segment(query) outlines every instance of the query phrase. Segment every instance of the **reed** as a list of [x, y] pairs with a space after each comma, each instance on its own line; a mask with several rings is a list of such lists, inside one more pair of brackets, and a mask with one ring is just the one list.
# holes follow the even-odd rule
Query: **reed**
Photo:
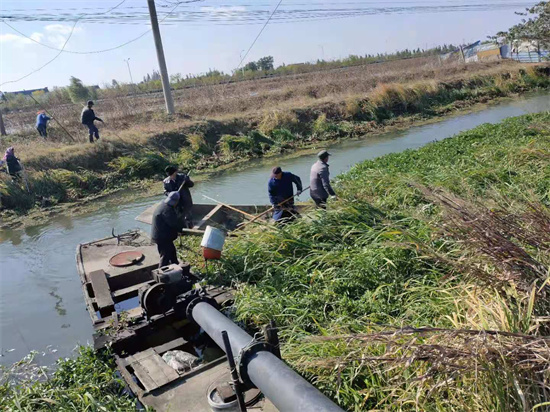
[[256, 328], [274, 319], [281, 328], [284, 358], [347, 410], [446, 411], [450, 410], [491, 411], [544, 410], [550, 399], [548, 320], [550, 313], [546, 286], [550, 272], [549, 214], [550, 112], [509, 119], [497, 125], [485, 125], [418, 150], [389, 155], [357, 165], [338, 179], [337, 190], [341, 200], [329, 205], [329, 210], [311, 213], [290, 226], [254, 229], [228, 241], [222, 264], [225, 283], [237, 286], [237, 318]]

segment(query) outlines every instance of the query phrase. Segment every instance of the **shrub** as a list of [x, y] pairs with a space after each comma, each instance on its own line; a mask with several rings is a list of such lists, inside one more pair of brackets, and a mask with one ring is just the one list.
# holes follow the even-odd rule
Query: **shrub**
[[142, 154], [138, 157], [122, 156], [115, 159], [109, 163], [109, 166], [122, 175], [129, 178], [145, 178], [154, 176], [162, 173], [164, 168], [168, 165], [168, 161], [161, 153], [146, 152], [148, 153]]
[[34, 196], [28, 193], [23, 181], [14, 181], [7, 175], [2, 173], [0, 177], [0, 204], [2, 208], [19, 210], [19, 211], [23, 212], [33, 207], [34, 203]]
[[54, 203], [58, 203], [67, 200], [68, 196], [66, 185], [60, 179], [59, 181], [56, 172], [49, 171], [45, 172], [40, 172], [36, 173], [29, 179], [29, 183], [32, 193], [37, 197], [43, 199], [47, 199]]
[[325, 114], [323, 113], [313, 122], [312, 129], [313, 136], [317, 138], [330, 137], [335, 135], [339, 133], [339, 129], [337, 125], [328, 121]]
[[256, 148], [256, 142], [252, 137], [248, 136], [243, 136], [223, 135], [220, 139], [218, 143], [221, 151], [225, 156], [229, 156], [235, 153], [244, 154], [250, 154], [254, 152]]
[[272, 138], [277, 142], [281, 143], [286, 142], [292, 142], [298, 139], [296, 137], [290, 130], [283, 128], [281, 129], [274, 129], [271, 133]]
[[258, 126], [258, 130], [267, 135], [271, 134], [273, 130], [277, 129], [284, 128], [291, 130], [295, 130], [299, 123], [295, 113], [291, 111], [274, 110], [266, 113]]
[[212, 151], [206, 140], [203, 135], [196, 134], [192, 134], [187, 137], [187, 139], [189, 142], [191, 147], [194, 152], [206, 155], [210, 155]]
[[185, 167], [189, 168], [195, 166], [197, 162], [196, 156], [196, 152], [191, 151], [189, 148], [185, 147], [175, 154], [170, 157], [171, 163], [175, 164], [181, 167]]

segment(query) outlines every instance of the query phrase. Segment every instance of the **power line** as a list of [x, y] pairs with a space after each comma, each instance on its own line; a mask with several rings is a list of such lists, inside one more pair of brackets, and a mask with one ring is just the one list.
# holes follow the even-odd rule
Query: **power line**
[[38, 72], [50, 64], [54, 61], [62, 54], [65, 47], [72, 36], [73, 33], [77, 23], [78, 23], [78, 20], [76, 20], [67, 39], [66, 40], [62, 48], [56, 56], [40, 67], [21, 77], [15, 80], [7, 81], [0, 84], [0, 87], [6, 84], [19, 82], [20, 81]]
[[[239, 69], [249, 53], [256, 43], [267, 26], [277, 11], [283, 0], [280, 0], [276, 7], [275, 7], [257, 35], [249, 47], [243, 58], [241, 60], [237, 68], [237, 70]], [[229, 78], [223, 85], [222, 93], [225, 93], [230, 80]], [[200, 126], [198, 123], [195, 129], [195, 133], [197, 132]], [[203, 118], [206, 120], [206, 117]]]
[[107, 52], [112, 51], [125, 46], [136, 41], [140, 39], [151, 31], [150, 29], [144, 32], [138, 36], [120, 45], [111, 48], [99, 50], [91, 51], [79, 51], [65, 50], [54, 47], [40, 42], [28, 36], [6, 22], [6, 21], [2, 20], [2, 22], [13, 30], [21, 35], [26, 38], [36, 43], [49, 49], [66, 53], [73, 54], [79, 54], [83, 55], [88, 54], [95, 54]]
[[[42, 43], [23, 33], [8, 23], [3, 19], [2, 18], [2, 22], [16, 32], [22, 36], [40, 45], [53, 50], [66, 52], [71, 53], [73, 53], [71, 51], [67, 51]], [[126, 2], [126, 0], [122, 0], [117, 4], [113, 7], [104, 12], [99, 13], [97, 14], [102, 15], [107, 14], [116, 9]]]
[[[115, 50], [123, 47], [136, 41], [140, 39], [150, 32], [152, 30], [149, 29], [138, 36], [128, 41], [117, 46], [105, 49], [92, 51], [76, 51], [60, 49], [46, 44], [42, 43], [23, 33], [11, 25], [4, 20], [2, 20], [3, 23], [24, 37], [40, 45], [50, 49], [66, 53], [75, 54], [79, 54], [83, 55], [88, 54], [96, 54], [103, 53]], [[174, 7], [160, 20], [161, 23], [172, 14], [179, 5], [186, 3], [191, 3], [203, 0], [190, 0], [188, 1], [182, 1], [175, 3]], [[99, 14], [106, 14], [123, 4], [127, 0], [123, 0], [123, 1], [107, 11]]]
[[241, 60], [237, 68], [238, 69], [239, 69], [251, 50], [254, 46], [261, 35], [271, 20], [274, 15], [281, 4], [283, 0], [280, 0], [279, 2], [270, 15], [254, 40]]
[[[0, 82], [0, 87], [6, 84], [18, 82], [36, 73], [44, 68], [54, 61], [65, 51], [65, 47], [72, 35], [75, 27], [79, 20], [77, 19], [74, 24], [70, 33], [62, 48], [60, 49], [58, 54], [52, 59], [39, 68], [18, 79], [1, 83]], [[88, 52], [82, 54], [100, 53], [117, 49], [126, 46], [126, 45], [138, 40], [147, 34], [152, 30], [150, 29], [143, 33], [139, 36], [116, 47], [100, 51]], [[184, 2], [178, 2], [172, 9], [160, 22], [163, 22], [180, 4], [184, 3], [188, 3], [190, 1]], [[194, 1], [202, 1], [200, 0], [191, 0]]]
[[[404, 2], [391, 2], [387, 4], [367, 2], [336, 2], [332, 1], [311, 3], [294, 3], [286, 4], [287, 8], [274, 16], [272, 23], [278, 23], [325, 20], [374, 15], [417, 14], [457, 12], [478, 12], [498, 10], [516, 10], [532, 3], [524, 0], [515, 0], [511, 3], [477, 2], [471, 0], [457, 4], [450, 2], [443, 3], [432, 0], [421, 4], [411, 4]], [[257, 24], [264, 21], [270, 10], [263, 10], [269, 5], [256, 3], [233, 7], [230, 3], [223, 5], [206, 7], [200, 10], [185, 10], [172, 17], [173, 22], [220, 24]], [[77, 8], [45, 10], [31, 13], [21, 10], [11, 10], [9, 14], [0, 14], [0, 18], [10, 21], [50, 21], [71, 20], [71, 13], [76, 13]], [[141, 24], [149, 17], [145, 11], [141, 11], [143, 7], [129, 6], [124, 9], [125, 13], [116, 13], [104, 18], [98, 18], [96, 13], [87, 10], [84, 19], [88, 22], [102, 24]], [[164, 2], [159, 6], [168, 8], [171, 2]], [[185, 2], [193, 3], [199, 0]]]

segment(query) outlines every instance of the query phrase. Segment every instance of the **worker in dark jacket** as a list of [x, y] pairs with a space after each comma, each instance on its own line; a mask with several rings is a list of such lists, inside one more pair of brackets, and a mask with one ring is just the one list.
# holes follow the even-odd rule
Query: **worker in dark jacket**
[[312, 166], [310, 176], [310, 194], [316, 205], [318, 207], [325, 209], [327, 200], [330, 197], [336, 198], [336, 194], [331, 186], [328, 161], [331, 154], [328, 151], [324, 150], [318, 153], [319, 160]]
[[152, 226], [151, 237], [153, 242], [157, 244], [157, 248], [160, 256], [159, 268], [171, 264], [178, 264], [177, 252], [174, 243], [178, 236], [178, 233], [181, 229], [176, 212], [176, 207], [180, 199], [179, 193], [175, 191], [168, 194], [166, 198], [162, 203], [158, 205], [153, 214], [152, 221]]
[[[270, 202], [274, 207], [273, 220], [277, 221], [292, 219], [297, 216], [294, 203], [294, 191], [293, 184], [295, 184], [297, 189], [297, 195], [301, 194], [303, 189], [301, 180], [298, 176], [288, 172], [283, 172], [281, 168], [277, 166], [272, 169], [272, 174], [268, 184], [268, 190]], [[291, 199], [281, 205], [280, 204], [291, 197]]]
[[19, 175], [22, 169], [19, 159], [15, 155], [13, 147], [9, 147], [6, 151], [3, 160], [5, 162], [7, 171], [14, 179], [19, 178]]
[[96, 117], [94, 110], [92, 108], [94, 104], [91, 100], [87, 102], [87, 106], [82, 111], [81, 116], [81, 120], [82, 124], [88, 127], [89, 135], [89, 140], [91, 144], [95, 141], [93, 140], [94, 135], [97, 141], [99, 138], [99, 132], [98, 128], [94, 125], [94, 121], [96, 120], [104, 123], [102, 119]]
[[177, 167], [173, 166], [169, 166], [165, 168], [165, 173], [167, 174], [167, 178], [163, 180], [164, 190], [166, 196], [171, 192], [178, 191], [180, 195], [180, 200], [178, 206], [178, 212], [182, 217], [184, 221], [185, 227], [190, 228], [192, 227], [192, 215], [191, 213], [193, 205], [192, 197], [189, 189], [193, 187], [194, 183], [186, 173], [178, 173]]
[[47, 137], [47, 122], [52, 119], [51, 118], [47, 116], [43, 110], [37, 113], [36, 126], [36, 128], [41, 136], [45, 138]]

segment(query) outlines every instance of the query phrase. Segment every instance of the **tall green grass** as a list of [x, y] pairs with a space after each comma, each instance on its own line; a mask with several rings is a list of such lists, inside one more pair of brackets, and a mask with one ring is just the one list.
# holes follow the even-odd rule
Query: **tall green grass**
[[[103, 411], [124, 412], [137, 410], [136, 400], [131, 398], [125, 390], [122, 380], [116, 377], [114, 360], [107, 354], [96, 354], [91, 347], [81, 347], [76, 359], [62, 359], [58, 361], [55, 371], [51, 374], [47, 374], [44, 370], [37, 367], [32, 367], [32, 356], [9, 368], [2, 367], [0, 371], [0, 409], [4, 411], [33, 412], [41, 411], [45, 412], [72, 411]], [[35, 375], [32, 380], [21, 376], [26, 374]]]
[[[273, 319], [280, 325], [286, 359], [347, 410], [448, 411], [529, 411], [550, 401], [548, 364], [550, 357], [547, 320], [550, 313], [546, 283], [550, 268], [550, 112], [510, 119], [496, 125], [486, 125], [413, 151], [393, 154], [359, 164], [338, 179], [337, 190], [340, 200], [329, 205], [329, 210], [314, 212], [293, 224], [282, 227], [260, 227], [227, 242], [222, 268], [225, 282], [238, 286], [238, 317], [256, 328]], [[500, 331], [492, 335], [484, 330]]]

